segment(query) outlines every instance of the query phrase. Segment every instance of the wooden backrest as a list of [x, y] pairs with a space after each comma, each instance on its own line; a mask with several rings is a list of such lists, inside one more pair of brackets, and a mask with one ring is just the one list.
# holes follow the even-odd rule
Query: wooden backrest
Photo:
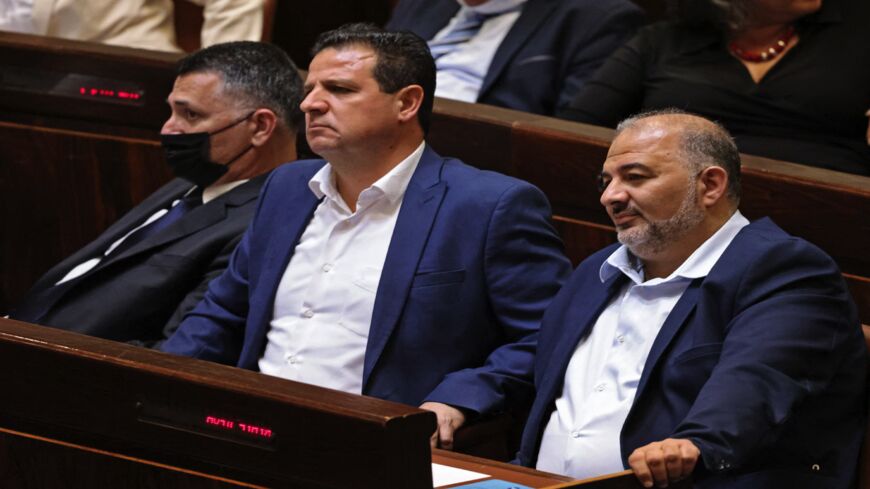
[[180, 55], [174, 54], [4, 32], [0, 32], [0, 48], [3, 54], [0, 58], [0, 120], [4, 121], [112, 135], [156, 139], [163, 123], [169, 115], [166, 97], [170, 91], [175, 77], [174, 66]]

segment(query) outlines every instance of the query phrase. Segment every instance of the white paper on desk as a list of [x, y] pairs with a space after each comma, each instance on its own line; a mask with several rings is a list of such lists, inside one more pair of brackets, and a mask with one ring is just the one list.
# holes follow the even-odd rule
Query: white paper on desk
[[487, 478], [492, 477], [489, 475], [439, 464], [432, 463], [433, 488], [436, 488], [448, 485], [460, 483]]

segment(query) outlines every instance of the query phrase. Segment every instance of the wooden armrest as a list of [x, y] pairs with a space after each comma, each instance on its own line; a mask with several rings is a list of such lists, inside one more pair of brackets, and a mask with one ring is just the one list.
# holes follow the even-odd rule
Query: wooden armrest
[[516, 451], [515, 432], [519, 425], [511, 414], [504, 413], [495, 416], [474, 421], [459, 428], [454, 435], [454, 450], [458, 452], [499, 461], [510, 461]]

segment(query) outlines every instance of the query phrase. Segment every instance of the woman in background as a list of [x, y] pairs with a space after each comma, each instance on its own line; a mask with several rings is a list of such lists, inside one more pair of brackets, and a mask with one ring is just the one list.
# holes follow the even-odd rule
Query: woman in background
[[675, 106], [717, 120], [733, 133], [741, 152], [870, 176], [870, 131], [865, 114], [870, 106], [870, 0], [779, 0], [679, 0], [676, 6], [679, 20], [648, 25], [609, 59], [560, 117], [609, 127], [633, 113]]

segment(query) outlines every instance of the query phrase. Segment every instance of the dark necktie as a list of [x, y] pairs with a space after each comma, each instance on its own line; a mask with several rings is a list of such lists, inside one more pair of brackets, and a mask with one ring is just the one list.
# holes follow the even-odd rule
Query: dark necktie
[[473, 38], [478, 33], [485, 22], [490, 19], [510, 12], [514, 12], [522, 8], [522, 4], [510, 5], [497, 11], [484, 13], [479, 12], [468, 9], [462, 10], [459, 15], [463, 16], [443, 36], [437, 39], [430, 40], [428, 44], [432, 55], [437, 64], [439, 58], [456, 50]]
[[463, 18], [459, 21], [443, 36], [436, 40], [432, 40], [428, 42], [432, 56], [436, 60], [448, 53], [452, 52], [475, 36], [480, 29], [485, 20], [493, 15], [483, 14], [468, 10], [462, 12]]
[[141, 227], [131, 234], [114, 249], [110, 252], [109, 256], [115, 256], [129, 249], [151, 236], [168, 227], [172, 224], [177, 221], [187, 213], [202, 203], [202, 192], [197, 188], [189, 194], [180, 199], [178, 203], [170, 208], [168, 212], [161, 217], [146, 225]]

